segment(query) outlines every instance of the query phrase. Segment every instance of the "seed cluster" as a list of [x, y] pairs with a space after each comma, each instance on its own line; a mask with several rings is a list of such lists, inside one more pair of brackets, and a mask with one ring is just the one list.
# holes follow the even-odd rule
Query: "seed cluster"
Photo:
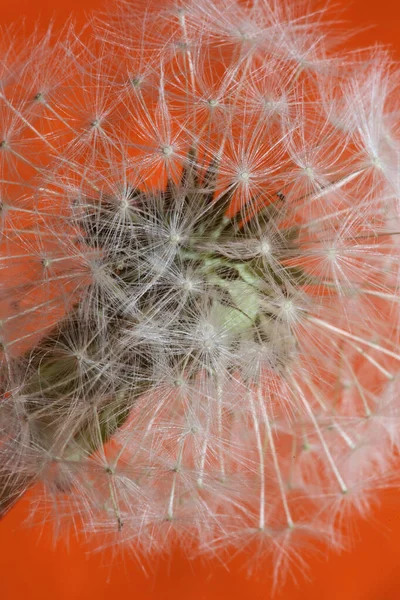
[[211, 554], [231, 545], [273, 553], [277, 578], [298, 557], [296, 544], [316, 535], [340, 547], [343, 516], [349, 509], [366, 513], [374, 489], [394, 481], [394, 460], [400, 444], [399, 364], [400, 314], [399, 178], [398, 71], [381, 50], [356, 53], [335, 50], [336, 35], [325, 38], [322, 17], [291, 4], [258, 0], [251, 3], [203, 0], [147, 6], [118, 1], [106, 16], [93, 16], [90, 40], [69, 31], [55, 42], [49, 33], [22, 48], [4, 45], [0, 94], [0, 195], [1, 201], [0, 280], [0, 513], [4, 513], [28, 487], [39, 481], [46, 504], [58, 524], [77, 518], [85, 532], [107, 534], [111, 543], [126, 543], [148, 553], [169, 548], [173, 539]]

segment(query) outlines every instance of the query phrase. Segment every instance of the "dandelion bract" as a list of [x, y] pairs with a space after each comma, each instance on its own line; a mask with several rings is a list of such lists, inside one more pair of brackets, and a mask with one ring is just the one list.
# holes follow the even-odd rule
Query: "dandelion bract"
[[177, 541], [189, 549], [210, 554], [234, 547], [273, 553], [277, 577], [291, 560], [300, 560], [299, 545], [321, 537], [340, 547], [342, 525], [355, 511], [365, 514], [376, 489], [392, 482], [400, 436], [399, 203], [400, 199], [398, 69], [381, 48], [347, 53], [327, 11], [313, 10], [304, 2], [185, 0], [157, 3], [119, 1], [93, 17], [88, 28], [78, 34], [70, 24], [60, 33], [36, 34], [20, 45], [6, 31], [1, 42], [0, 104], [1, 236], [0, 506], [4, 514], [33, 483], [58, 524], [75, 522], [87, 534], [101, 533], [113, 544], [127, 544], [139, 553], [160, 553]]

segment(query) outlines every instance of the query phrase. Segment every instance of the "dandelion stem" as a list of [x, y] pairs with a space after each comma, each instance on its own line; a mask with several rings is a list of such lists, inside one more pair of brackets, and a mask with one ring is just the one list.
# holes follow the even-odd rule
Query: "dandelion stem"
[[349, 490], [341, 475], [335, 463], [328, 445], [323, 435], [320, 427], [314, 414], [312, 409], [303, 392], [296, 380], [292, 377], [290, 377], [290, 382], [291, 380], [293, 386], [296, 390], [307, 413], [314, 427], [323, 449], [333, 472], [343, 494]]
[[349, 332], [335, 326], [321, 319], [308, 315], [308, 319], [315, 324], [320, 325], [324, 328], [334, 332], [343, 337], [347, 338], [365, 345], [397, 360], [400, 361], [400, 355], [385, 348], [376, 342], [371, 342]]
[[257, 396], [259, 407], [261, 411], [266, 429], [269, 446], [272, 456], [273, 464], [277, 480], [287, 525], [289, 528], [293, 528], [294, 524], [289, 507], [285, 486], [280, 468], [276, 446], [271, 426], [270, 417], [268, 414], [266, 404], [266, 400], [263, 395], [261, 387], [259, 387], [257, 391]]
[[264, 453], [264, 448], [261, 439], [258, 417], [256, 413], [252, 392], [249, 392], [248, 396], [251, 408], [257, 448], [259, 460], [260, 493], [259, 523], [259, 528], [262, 532], [265, 527], [265, 476]]

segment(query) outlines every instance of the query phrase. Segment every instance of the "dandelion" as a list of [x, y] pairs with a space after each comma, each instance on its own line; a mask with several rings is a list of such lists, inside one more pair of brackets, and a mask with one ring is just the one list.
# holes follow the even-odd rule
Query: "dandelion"
[[346, 53], [321, 13], [267, 0], [244, 3], [187, 0], [148, 6], [120, 1], [91, 22], [92, 38], [80, 37], [69, 26], [58, 39], [34, 37], [22, 52], [3, 49], [1, 89], [1, 234], [0, 508], [2, 515], [36, 482], [58, 523], [76, 519], [87, 534], [102, 533], [113, 544], [127, 544], [141, 554], [165, 551], [175, 542], [208, 554], [234, 547], [273, 554], [277, 581], [287, 568], [302, 560], [299, 547], [321, 536], [340, 548], [343, 520], [351, 510], [366, 514], [376, 489], [391, 483], [400, 439], [399, 402], [399, 183], [398, 70], [381, 51]]

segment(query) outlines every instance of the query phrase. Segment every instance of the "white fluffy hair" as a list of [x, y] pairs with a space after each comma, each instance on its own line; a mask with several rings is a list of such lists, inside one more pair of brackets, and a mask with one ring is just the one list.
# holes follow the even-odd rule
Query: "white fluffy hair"
[[299, 547], [316, 537], [341, 547], [342, 523], [349, 510], [365, 513], [376, 489], [392, 483], [400, 436], [399, 203], [400, 197], [399, 70], [380, 48], [348, 53], [324, 11], [313, 11], [306, 2], [206, 0], [167, 1], [162, 4], [124, 0], [109, 5], [108, 12], [93, 17], [90, 28], [78, 35], [72, 26], [18, 43], [5, 33], [1, 41], [0, 84], [1, 311], [0, 502], [3, 514], [27, 488], [38, 482], [37, 497], [45, 498], [57, 523], [78, 521], [85, 532], [105, 534], [111, 544], [128, 544], [139, 553], [160, 552], [177, 540], [188, 549], [213, 553], [233, 546], [273, 554], [277, 581], [288, 565], [303, 564]]

